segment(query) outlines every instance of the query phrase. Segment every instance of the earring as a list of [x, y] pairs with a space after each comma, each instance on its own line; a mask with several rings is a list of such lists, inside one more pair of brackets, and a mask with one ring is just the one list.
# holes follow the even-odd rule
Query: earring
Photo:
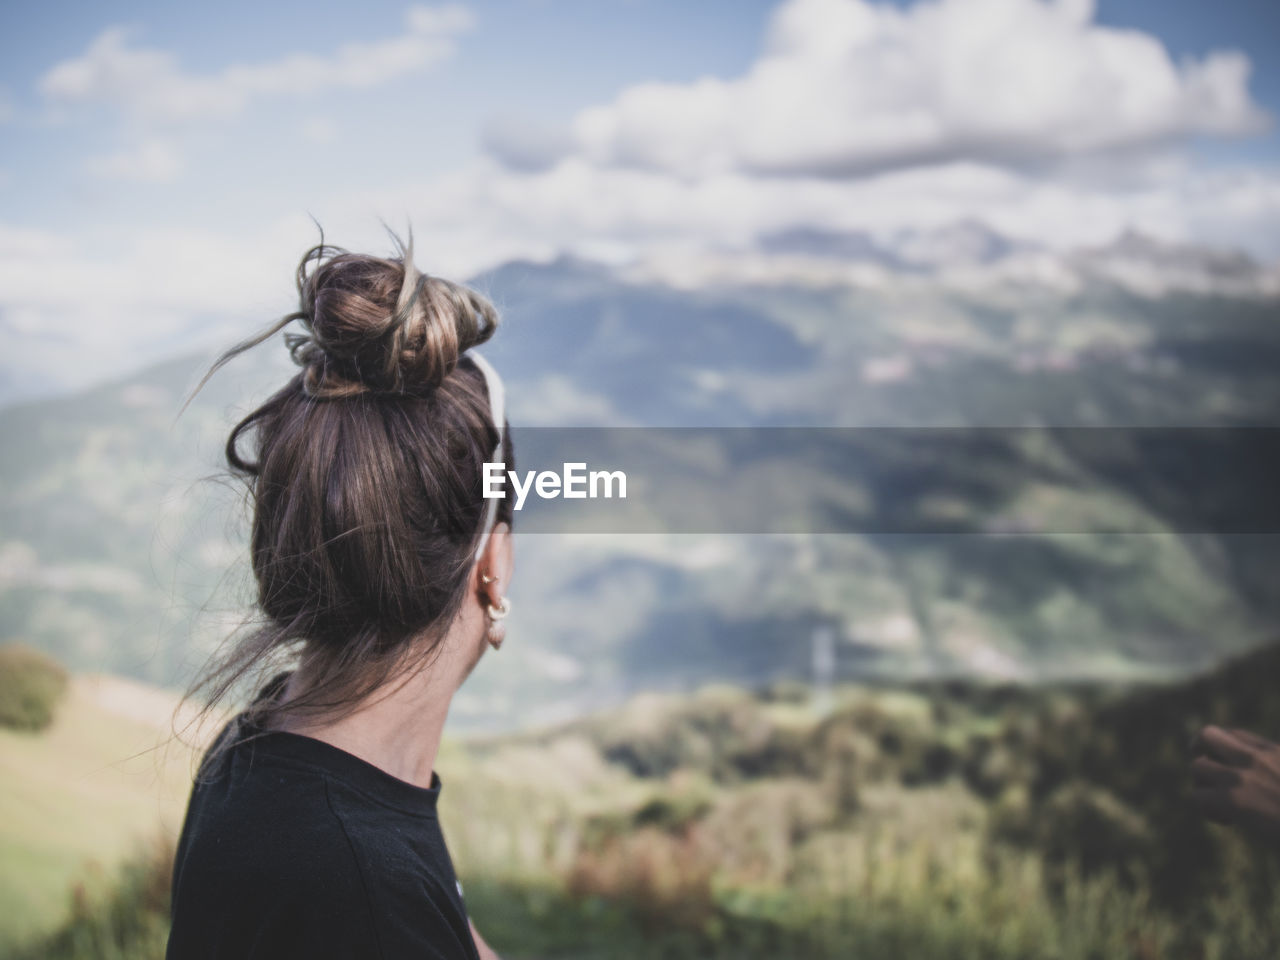
[[499, 578], [497, 576], [486, 574], [482, 574], [480, 578], [482, 583], [486, 585], [497, 582]]
[[494, 650], [500, 649], [505, 637], [505, 626], [502, 622], [510, 613], [511, 605], [507, 596], [500, 597], [498, 608], [489, 603], [486, 609], [490, 622], [487, 632], [487, 640]]

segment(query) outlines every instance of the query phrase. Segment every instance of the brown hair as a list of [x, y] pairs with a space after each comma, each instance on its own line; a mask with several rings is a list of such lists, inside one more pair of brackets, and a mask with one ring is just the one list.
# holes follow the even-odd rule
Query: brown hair
[[[232, 475], [244, 481], [252, 508], [251, 557], [261, 618], [250, 632], [230, 640], [187, 691], [205, 700], [204, 715], [246, 683], [259, 683], [295, 652], [307, 666], [308, 688], [282, 705], [269, 697], [246, 708], [245, 719], [262, 728], [288, 715], [338, 718], [402, 671], [413, 658], [431, 655], [461, 606], [485, 514], [481, 470], [498, 443], [484, 376], [464, 351], [490, 339], [499, 321], [493, 305], [479, 293], [439, 278], [419, 274], [412, 264], [412, 247], [396, 241], [401, 256], [389, 259], [351, 253], [322, 242], [305, 252], [296, 271], [300, 309], [220, 356], [192, 393], [192, 397], [223, 364], [297, 321], [305, 332], [286, 333], [285, 342], [301, 371], [232, 429], [224, 450]], [[501, 500], [496, 521], [512, 523], [510, 501]], [[508, 466], [514, 463], [507, 429], [502, 452]], [[252, 437], [252, 455], [241, 454], [240, 443]]]

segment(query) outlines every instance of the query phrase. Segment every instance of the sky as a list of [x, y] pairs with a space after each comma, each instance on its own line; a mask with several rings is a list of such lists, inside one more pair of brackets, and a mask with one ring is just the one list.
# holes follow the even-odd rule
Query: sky
[[619, 262], [649, 255], [749, 249], [763, 236], [792, 228], [863, 232], [884, 239], [976, 221], [1012, 238], [1060, 249], [1105, 244], [1130, 229], [1175, 242], [1242, 249], [1265, 261], [1280, 259], [1279, 3], [1257, 0], [926, 0], [894, 3], [865, 0], [487, 0], [440, 4], [232, 3], [212, 5], [95, 2], [7, 5], [0, 23], [0, 404], [113, 379], [148, 362], [244, 333], [289, 310], [293, 266], [322, 223], [329, 239], [351, 248], [390, 252], [382, 224], [413, 224], [420, 267], [460, 278], [515, 257], [546, 259], [565, 252]]

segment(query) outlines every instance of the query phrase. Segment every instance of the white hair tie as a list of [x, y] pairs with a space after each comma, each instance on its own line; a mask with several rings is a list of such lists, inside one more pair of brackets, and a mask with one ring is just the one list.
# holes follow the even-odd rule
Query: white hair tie
[[[505, 411], [505, 394], [503, 382], [495, 369], [481, 354], [472, 350], [463, 354], [470, 357], [484, 375], [493, 421], [498, 437], [490, 462], [504, 462], [502, 454], [504, 435]], [[487, 498], [486, 512], [479, 544], [475, 554], [476, 561], [480, 561], [496, 521], [498, 500], [494, 498]]]

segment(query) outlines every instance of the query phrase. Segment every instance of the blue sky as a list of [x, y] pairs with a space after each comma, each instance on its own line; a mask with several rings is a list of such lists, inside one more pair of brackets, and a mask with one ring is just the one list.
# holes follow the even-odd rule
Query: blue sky
[[35, 382], [82, 385], [107, 363], [141, 362], [279, 311], [293, 259], [312, 234], [311, 214], [346, 245], [381, 244], [379, 220], [415, 222], [423, 265], [462, 275], [514, 256], [550, 257], [563, 250], [618, 260], [748, 248], [762, 235], [793, 227], [864, 231], [887, 239], [976, 219], [1001, 233], [1061, 249], [1106, 242], [1130, 228], [1178, 242], [1242, 247], [1265, 259], [1280, 257], [1280, 71], [1275, 54], [1280, 5], [1269, 0], [1099, 0], [936, 0], [877, 4], [862, 0], [506, 0], [455, 4], [224, 3], [213, 5], [108, 2], [10, 6], [0, 17], [0, 340], [11, 366], [0, 371], [0, 401]]
[[[239, 171], [242, 181], [187, 198], [175, 209], [168, 191], [97, 182], [79, 169], [80, 152], [119, 142], [110, 117], [81, 116], [76, 123], [49, 124], [38, 81], [53, 65], [77, 57], [107, 28], [125, 27], [136, 44], [170, 52], [192, 73], [213, 73], [231, 63], [263, 62], [291, 52], [325, 52], [349, 42], [374, 42], [398, 30], [407, 4], [386, 1], [363, 4], [357, 17], [347, 5], [292, 1], [271, 4], [232, 2], [213, 5], [113, 2], [11, 6], [0, 47], [0, 83], [14, 115], [0, 147], [3, 204], [11, 220], [42, 226], [82, 219], [86, 206], [112, 216], [142, 209], [155, 216], [211, 215], [239, 202], [257, 207], [264, 195], [313, 203], [335, 179], [354, 183], [375, 173], [365, 151], [348, 145], [312, 151], [281, 123], [281, 105], [298, 125], [330, 115], [335, 137], [383, 144], [375, 169], [379, 178], [417, 176], [454, 167], [480, 151], [485, 125], [517, 115], [548, 123], [565, 122], [584, 106], [607, 101], [629, 85], [645, 80], [690, 81], [705, 75], [733, 77], [748, 68], [759, 50], [774, 3], [761, 0], [512, 0], [471, 2], [475, 23], [448, 64], [415, 77], [394, 97], [381, 90], [334, 94], [330, 103], [310, 101], [266, 105], [197, 135], [192, 181]], [[1280, 110], [1280, 61], [1274, 56], [1280, 31], [1280, 4], [1264, 0], [1179, 1], [1100, 0], [1096, 23], [1143, 31], [1161, 40], [1173, 57], [1201, 56], [1216, 49], [1237, 49], [1248, 55], [1253, 70], [1248, 87], [1259, 104], [1274, 114]], [[1280, 132], [1272, 131], [1239, 139], [1191, 138], [1185, 146], [1212, 163], [1274, 162], [1280, 155]], [[403, 114], [403, 94], [416, 97], [436, 134], [428, 146], [396, 129]], [[252, 181], [265, 159], [289, 178], [286, 184]]]
[[[478, 151], [484, 122], [506, 115], [526, 114], [550, 121], [564, 121], [585, 104], [605, 100], [638, 79], [692, 79], [707, 72], [730, 75], [747, 67], [756, 49], [771, 5], [753, 0], [682, 3], [519, 0], [470, 4], [477, 26], [445, 69], [413, 78], [411, 88], [432, 128], [440, 131], [428, 148], [400, 136], [401, 151], [393, 149], [403, 109], [400, 97], [338, 95], [333, 105], [297, 104], [299, 122], [329, 113], [342, 116], [342, 135], [386, 143], [376, 169], [382, 178], [422, 173], [453, 167]], [[52, 185], [57, 174], [76, 181], [74, 149], [111, 137], [109, 120], [51, 127], [43, 123], [38, 80], [54, 64], [76, 57], [108, 26], [125, 26], [140, 44], [170, 51], [192, 72], [215, 72], [229, 63], [268, 60], [293, 51], [329, 51], [346, 42], [373, 42], [400, 29], [406, 3], [368, 2], [354, 19], [347, 5], [292, 2], [267, 4], [235, 2], [215, 5], [116, 3], [89, 3], [11, 8], [1, 44], [0, 84], [7, 92], [23, 133], [4, 139], [0, 161], [11, 187], [34, 181]], [[236, 123], [228, 144], [202, 143], [213, 166], [235, 158], [245, 141], [253, 140], [255, 156], [272, 155], [283, 163], [299, 146], [274, 128], [280, 119], [274, 112], [252, 111]], [[6, 190], [5, 206], [29, 222], [49, 222], [51, 205], [65, 217], [78, 216], [82, 203], [109, 203], [83, 181], [79, 190]], [[331, 150], [298, 164], [299, 179], [322, 186], [330, 176], [357, 180], [369, 168], [363, 156], [351, 163], [354, 152]], [[170, 204], [146, 191], [130, 191], [129, 205], [141, 202], [162, 213]]]

